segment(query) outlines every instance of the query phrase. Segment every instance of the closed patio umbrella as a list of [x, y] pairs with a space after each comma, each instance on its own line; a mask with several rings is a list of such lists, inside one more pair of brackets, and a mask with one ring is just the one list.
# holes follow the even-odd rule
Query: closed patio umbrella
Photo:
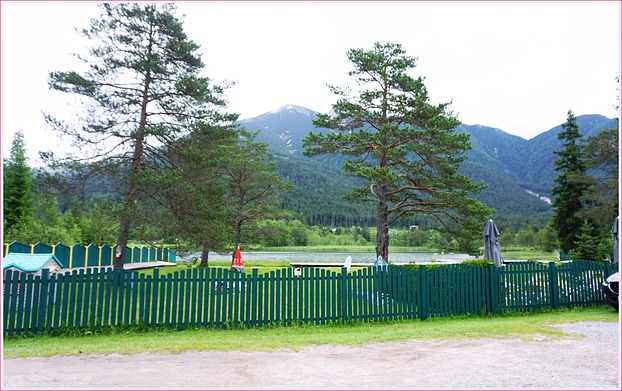
[[352, 260], [351, 256], [348, 256], [346, 259], [344, 266], [345, 267], [349, 273], [351, 269]]
[[616, 218], [611, 230], [613, 234], [613, 251], [614, 249], [613, 262], [615, 263], [619, 261], [619, 237], [618, 233], [619, 225], [619, 216]]
[[498, 228], [491, 218], [487, 223], [484, 232], [484, 242], [485, 246], [484, 253], [484, 258], [493, 261], [497, 266], [501, 266], [501, 254], [500, 245], [498, 240], [499, 234]]

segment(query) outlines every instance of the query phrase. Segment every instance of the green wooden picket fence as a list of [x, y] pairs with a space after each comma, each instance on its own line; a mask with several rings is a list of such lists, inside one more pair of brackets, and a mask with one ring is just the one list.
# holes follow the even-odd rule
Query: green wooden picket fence
[[488, 268], [459, 264], [434, 267], [429, 269], [422, 265], [417, 268], [394, 266], [335, 272], [320, 268], [303, 268], [298, 275], [291, 267], [260, 275], [255, 268], [247, 275], [220, 268], [195, 268], [162, 275], [155, 269], [152, 277], [132, 271], [106, 269], [82, 269], [52, 276], [45, 270], [42, 276], [6, 271], [4, 278], [3, 317], [4, 334], [8, 336], [30, 333], [38, 334], [66, 329], [82, 330], [137, 325], [171, 328], [241, 326], [250, 327], [301, 322], [319, 324], [343, 321], [372, 321], [450, 316], [508, 311], [528, 311], [544, 307], [581, 306], [604, 303], [602, 282], [612, 271], [611, 265], [585, 261], [576, 261], [565, 265], [511, 264], [498, 269], [491, 264]]

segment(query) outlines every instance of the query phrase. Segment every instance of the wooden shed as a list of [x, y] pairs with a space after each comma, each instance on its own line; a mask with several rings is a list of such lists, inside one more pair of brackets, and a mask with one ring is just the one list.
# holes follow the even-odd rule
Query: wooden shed
[[60, 271], [63, 267], [62, 263], [57, 258], [53, 253], [41, 253], [37, 254], [25, 253], [8, 253], [2, 260], [2, 265], [3, 271], [12, 270], [22, 272], [32, 273], [35, 275], [41, 275], [43, 269], [50, 269], [50, 274], [54, 274]]

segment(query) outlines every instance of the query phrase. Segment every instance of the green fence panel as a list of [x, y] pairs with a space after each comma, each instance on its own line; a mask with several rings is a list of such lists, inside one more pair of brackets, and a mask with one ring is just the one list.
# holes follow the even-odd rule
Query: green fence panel
[[54, 251], [53, 251], [56, 257], [63, 266], [64, 268], [68, 268], [70, 264], [71, 254], [71, 248], [68, 246], [59, 243], [54, 246]]
[[76, 271], [74, 286], [76, 293], [74, 299], [74, 312], [75, 316], [73, 324], [77, 327], [81, 326], [82, 320], [82, 304], [84, 301], [84, 275], [85, 269], [81, 269]]
[[113, 250], [111, 247], [107, 246], [101, 246], [100, 253], [101, 251], [101, 266], [112, 266], [114, 262], [113, 255]]
[[15, 241], [11, 243], [10, 243], [8, 247], [8, 253], [31, 253], [31, 246]]
[[19, 280], [23, 279], [19, 272], [11, 270], [6, 270], [3, 274], [3, 318], [4, 332], [8, 335], [14, 335], [16, 332], [16, 327], [15, 325], [18, 321], [17, 315], [18, 315], [17, 309], [18, 293], [24, 290], [20, 288], [18, 292]]
[[44, 254], [53, 253], [53, 250], [52, 246], [38, 242], [34, 244], [32, 251], [37, 254]]
[[425, 265], [420, 265], [419, 270], [419, 304], [418, 302], [419, 309], [418, 313], [419, 319], [424, 320], [429, 317], [429, 302], [428, 281], [427, 270]]
[[85, 259], [86, 253], [86, 249], [84, 246], [78, 245], [77, 244], [72, 246], [71, 257], [71, 267], [74, 268], [80, 267], [84, 267], [86, 266]]
[[[28, 288], [23, 291], [26, 296], [26, 305], [24, 313], [24, 321], [27, 322], [27, 328], [23, 326], [23, 330], [32, 333], [37, 333], [37, 317], [38, 313], [36, 305], [38, 301], [38, 297], [40, 292], [40, 277], [29, 274], [27, 278], [27, 284]], [[19, 327], [19, 324], [16, 326]]]
[[186, 273], [184, 273], [185, 286], [184, 299], [184, 313], [183, 322], [184, 328], [189, 327], [193, 322], [193, 318], [192, 320], [194, 310], [192, 306], [193, 287], [192, 283], [191, 274], [191, 269], [182, 271]]
[[54, 311], [56, 295], [57, 290], [59, 287], [59, 273], [54, 275], [50, 276], [48, 281], [49, 285], [47, 294], [46, 313], [46, 320], [44, 328], [46, 330], [54, 330]]
[[171, 318], [172, 296], [173, 279], [173, 275], [174, 274], [170, 273], [165, 276], [163, 276], [165, 285], [164, 298], [161, 300], [164, 304], [163, 312], [164, 314], [162, 320], [163, 324], [170, 325], [171, 323]]
[[128, 261], [131, 263], [137, 263], [141, 262], [141, 257], [140, 259], [141, 252], [141, 248], [139, 247], [130, 247], [132, 248], [128, 248], [128, 252], [131, 256], [131, 259]]
[[86, 266], [95, 267], [93, 266], [98, 266], [100, 261], [100, 248], [97, 246], [90, 244], [86, 247]]
[[[124, 255], [124, 263], [132, 263], [132, 248], [127, 246]], [[116, 254], [118, 248], [116, 247], [119, 247], [115, 245], [113, 248], [114, 253]]]
[[149, 262], [149, 248], [145, 247], [141, 247], [140, 249], [139, 247], [139, 252], [140, 262]]

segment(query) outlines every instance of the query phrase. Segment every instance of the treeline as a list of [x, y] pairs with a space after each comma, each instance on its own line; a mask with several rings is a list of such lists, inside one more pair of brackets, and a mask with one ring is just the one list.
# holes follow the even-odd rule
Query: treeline
[[[119, 228], [118, 211], [120, 207], [113, 182], [94, 177], [83, 182], [81, 187], [70, 189], [55, 185], [47, 179], [47, 171], [43, 169], [31, 170], [25, 163], [25, 151], [22, 134], [18, 132], [12, 150], [12, 156], [4, 161], [5, 210], [4, 241], [82, 244], [111, 245], [115, 243]], [[319, 177], [321, 171], [301, 165], [300, 170], [278, 171], [283, 178], [292, 181], [296, 178], [309, 181], [313, 192], [295, 187], [289, 191], [298, 195], [299, 204], [281, 202], [280, 214], [285, 217], [265, 218], [248, 225], [240, 237], [240, 244], [249, 247], [317, 246], [334, 246], [349, 245], [373, 247], [376, 233], [375, 220], [371, 217], [372, 207], [349, 202], [343, 199], [344, 188], [328, 175]], [[503, 247], [525, 247], [543, 251], [559, 250], [556, 230], [545, 220], [498, 213], [495, 219], [501, 233], [500, 242]], [[401, 221], [390, 230], [390, 245], [424, 248], [436, 251], [456, 251], [458, 246], [449, 234], [444, 234], [434, 219], [420, 214]], [[611, 204], [608, 209], [601, 213], [604, 219], [600, 230], [583, 228], [576, 246], [589, 248], [595, 259], [611, 258], [613, 243], [610, 227]], [[131, 228], [130, 240], [151, 243], [178, 243], [181, 239], [175, 235], [165, 235], [157, 226], [144, 223]], [[25, 187], [27, 196], [21, 206], [15, 203], [14, 191]], [[332, 203], [321, 203], [312, 196], [323, 192], [331, 194]], [[598, 139], [611, 140], [618, 132], [608, 131]], [[24, 214], [17, 224], [7, 224], [7, 219], [16, 219], [20, 213]], [[607, 192], [602, 191], [598, 194], [602, 196]]]

